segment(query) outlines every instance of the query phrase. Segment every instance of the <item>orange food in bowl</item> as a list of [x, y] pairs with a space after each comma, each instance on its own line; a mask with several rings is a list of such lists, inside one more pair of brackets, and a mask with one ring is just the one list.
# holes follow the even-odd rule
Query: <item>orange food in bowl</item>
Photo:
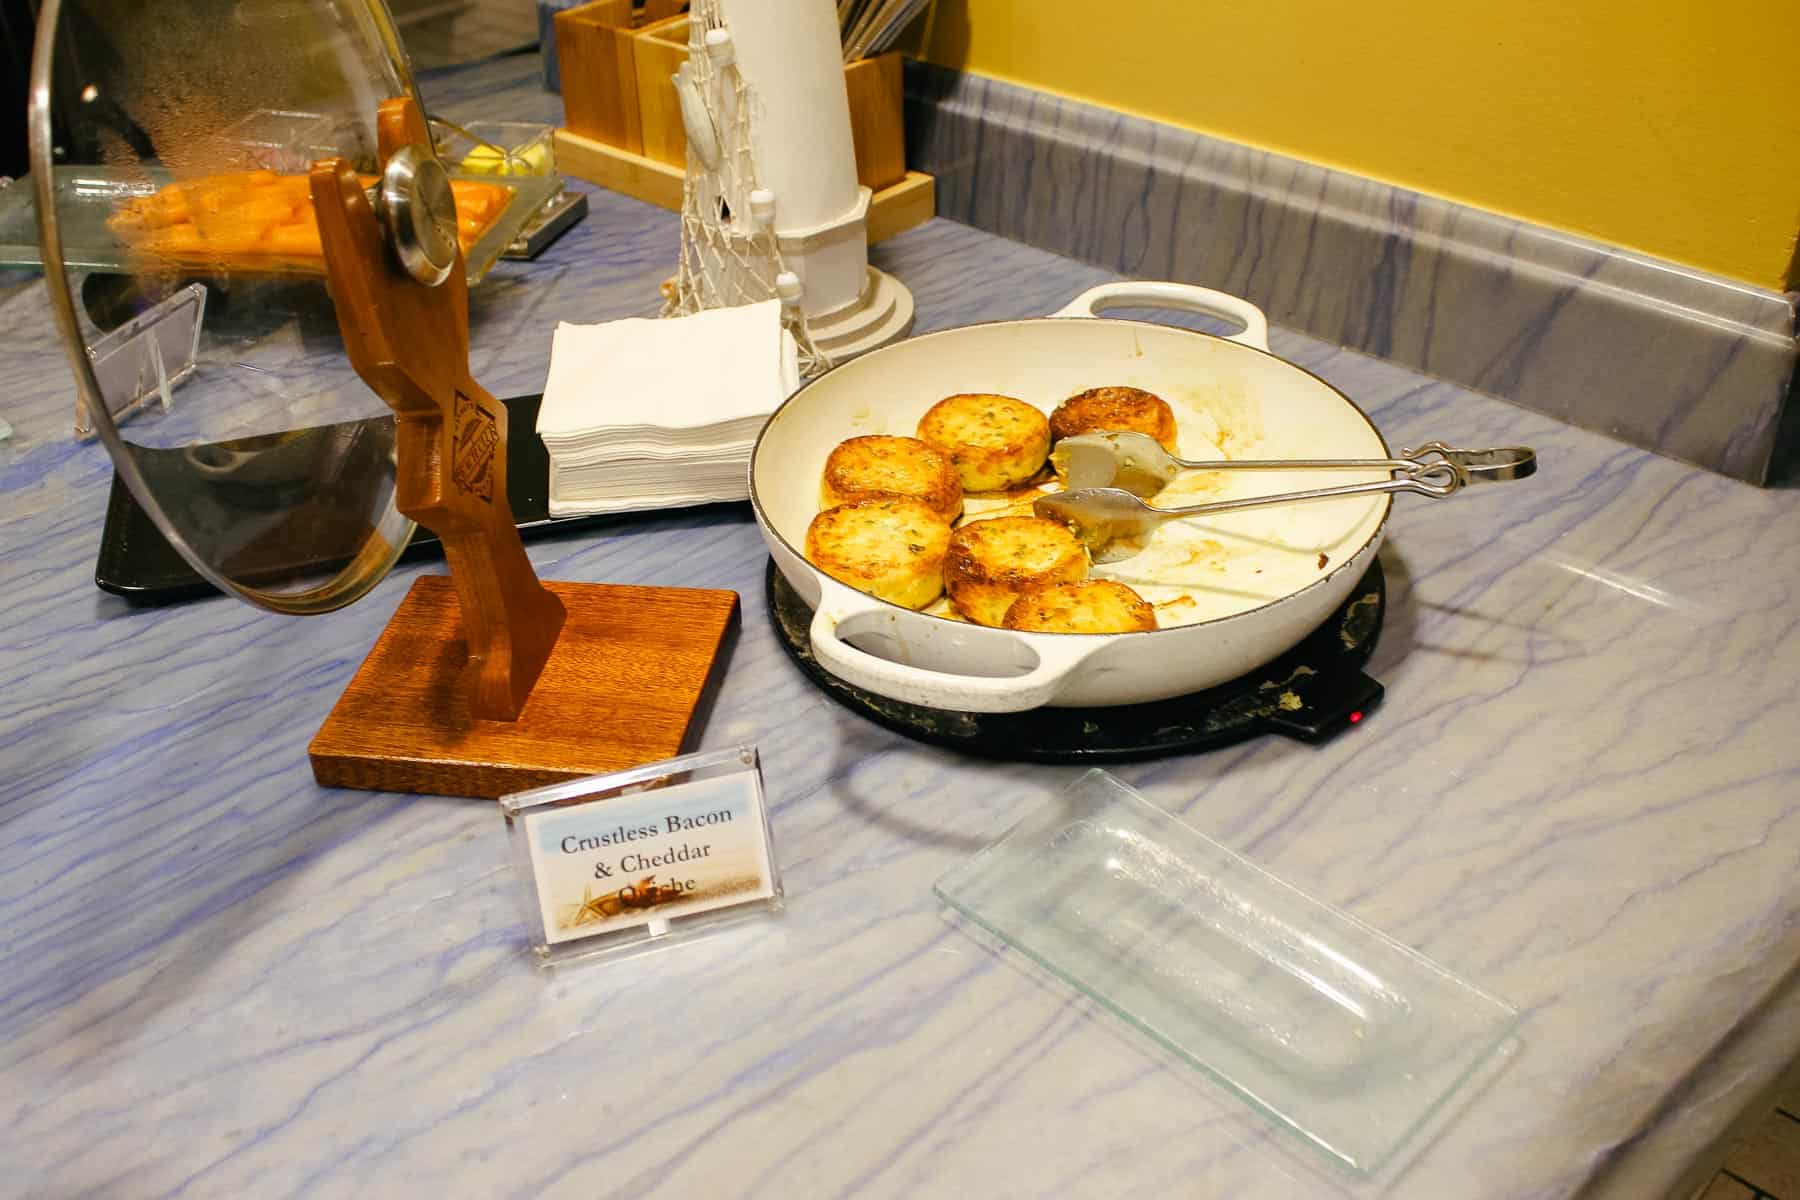
[[[183, 180], [163, 186], [154, 193], [121, 201], [108, 224], [129, 248], [175, 264], [324, 271], [323, 252], [307, 177], [256, 170]], [[512, 190], [503, 184], [452, 179], [451, 186], [458, 213], [458, 238], [465, 256], [495, 222], [512, 200]], [[374, 183], [373, 177], [362, 177], [365, 187]]]

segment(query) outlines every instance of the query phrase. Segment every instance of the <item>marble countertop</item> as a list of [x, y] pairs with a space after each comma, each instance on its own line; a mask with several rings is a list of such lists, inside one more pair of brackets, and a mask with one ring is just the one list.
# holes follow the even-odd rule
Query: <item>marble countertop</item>
[[[908, 742], [833, 705], [783, 657], [762, 604], [765, 552], [746, 505], [618, 521], [529, 543], [544, 578], [737, 589], [745, 623], [702, 744], [760, 744], [789, 902], [781, 919], [592, 971], [541, 973], [530, 956], [499, 814], [490, 803], [318, 789], [305, 746], [414, 576], [433, 565], [403, 567], [359, 605], [322, 619], [276, 617], [221, 598], [163, 610], [135, 610], [91, 585], [110, 468], [101, 449], [69, 438], [72, 392], [39, 282], [0, 274], [0, 411], [17, 431], [0, 449], [0, 585], [7, 599], [0, 674], [0, 1142], [9, 1193], [32, 1195], [1134, 1195], [1500, 1197], [1658, 1194], [1800, 1046], [1794, 976], [1800, 953], [1800, 493], [1758, 490], [1279, 329], [1274, 349], [1357, 397], [1395, 443], [1434, 437], [1538, 447], [1544, 468], [1532, 483], [1450, 504], [1400, 503], [1384, 553], [1391, 612], [1370, 672], [1387, 685], [1387, 702], [1356, 729], [1320, 748], [1277, 739], [1117, 770], [1161, 807], [1522, 1007], [1516, 1050], [1398, 1175], [1364, 1186], [1339, 1179], [1203, 1078], [1120, 1037], [1109, 1019], [950, 927], [929, 886], [1075, 769], [977, 762]], [[502, 396], [541, 387], [553, 323], [646, 313], [676, 256], [676, 216], [600, 192], [587, 221], [534, 264], [503, 263], [475, 294], [475, 375]], [[922, 329], [1047, 312], [1106, 273], [939, 219], [877, 248], [876, 260], [913, 288]], [[526, 58], [427, 87], [440, 104], [553, 115]]]

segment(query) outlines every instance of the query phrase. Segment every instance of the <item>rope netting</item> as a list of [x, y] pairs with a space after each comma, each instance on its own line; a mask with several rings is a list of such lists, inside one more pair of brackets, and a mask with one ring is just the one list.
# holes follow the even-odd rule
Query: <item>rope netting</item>
[[667, 317], [782, 298], [783, 323], [796, 342], [801, 378], [811, 378], [831, 366], [809, 336], [796, 285], [785, 296], [778, 282], [787, 269], [773, 223], [774, 198], [759, 188], [752, 134], [754, 96], [737, 66], [718, 0], [694, 0], [690, 9], [688, 62], [681, 69], [688, 82], [676, 86], [698, 100], [715, 134], [716, 155], [704, 154], [699, 140], [690, 131], [683, 195], [679, 269], [661, 313]]

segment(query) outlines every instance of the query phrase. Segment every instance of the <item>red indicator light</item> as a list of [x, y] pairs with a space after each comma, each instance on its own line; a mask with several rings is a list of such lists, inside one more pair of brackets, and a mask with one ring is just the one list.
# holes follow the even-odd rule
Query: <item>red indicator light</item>
[[1362, 710], [1353, 710], [1348, 717], [1349, 724], [1357, 724], [1362, 720], [1364, 715]]

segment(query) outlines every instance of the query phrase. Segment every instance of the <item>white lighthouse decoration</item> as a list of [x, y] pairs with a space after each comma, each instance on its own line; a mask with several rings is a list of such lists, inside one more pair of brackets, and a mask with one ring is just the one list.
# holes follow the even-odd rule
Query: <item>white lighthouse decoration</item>
[[839, 361], [905, 336], [913, 321], [913, 298], [900, 282], [868, 265], [866, 223], [871, 191], [857, 182], [838, 25], [833, 0], [693, 0], [690, 13], [689, 58], [675, 79], [688, 141], [680, 267], [667, 312], [677, 314], [780, 298], [800, 350], [802, 373], [810, 376]]

